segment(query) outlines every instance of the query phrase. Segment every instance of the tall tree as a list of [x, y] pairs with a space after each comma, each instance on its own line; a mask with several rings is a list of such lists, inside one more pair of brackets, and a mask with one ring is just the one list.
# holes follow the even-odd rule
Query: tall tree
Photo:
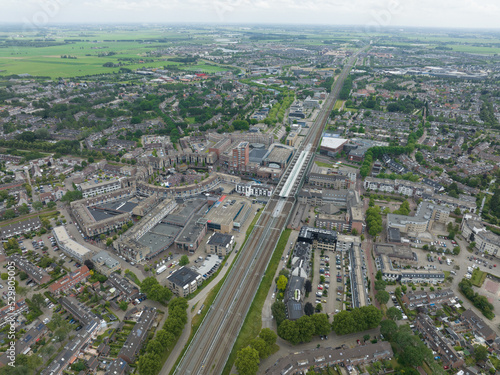
[[238, 351], [236, 360], [235, 361], [235, 366], [238, 371], [239, 375], [255, 375], [257, 372], [259, 363], [260, 363], [258, 351], [248, 346]]

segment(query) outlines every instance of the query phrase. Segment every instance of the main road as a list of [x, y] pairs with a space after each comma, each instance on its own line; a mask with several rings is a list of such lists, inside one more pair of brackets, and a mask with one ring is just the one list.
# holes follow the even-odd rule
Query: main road
[[[363, 51], [366, 47], [352, 56], [345, 65], [341, 73], [335, 82], [325, 104], [301, 146], [288, 167], [248, 239], [237, 260], [216, 297], [214, 302], [181, 360], [174, 373], [180, 375], [221, 374], [267, 267], [280, 236], [287, 223], [290, 214], [295, 204], [295, 194], [301, 185], [303, 177], [313, 159], [313, 155], [320, 141], [322, 132], [343, 84], [359, 53]], [[280, 193], [289, 177], [293, 179], [292, 171], [300, 155], [306, 148], [312, 151], [308, 153], [307, 161], [301, 169], [293, 185], [290, 193], [285, 197], [280, 197]], [[166, 374], [165, 367], [160, 374]]]

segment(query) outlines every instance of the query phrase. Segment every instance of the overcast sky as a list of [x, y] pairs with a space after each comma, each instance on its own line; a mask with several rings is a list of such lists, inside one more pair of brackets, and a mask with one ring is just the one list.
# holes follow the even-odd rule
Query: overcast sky
[[500, 0], [494, 0], [0, 0], [0, 22], [30, 23], [39, 26], [51, 23], [82, 22], [107, 23], [150, 22], [154, 23], [166, 22], [254, 23], [357, 25], [372, 29], [378, 26], [411, 26], [477, 28], [500, 28]]

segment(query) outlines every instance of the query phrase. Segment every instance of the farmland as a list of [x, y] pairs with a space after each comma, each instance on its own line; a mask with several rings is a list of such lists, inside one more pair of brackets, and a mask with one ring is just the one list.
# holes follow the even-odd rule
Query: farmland
[[[185, 44], [195, 41], [199, 43], [206, 39], [212, 42], [214, 40], [201, 35], [197, 37], [196, 32], [187, 35], [170, 32], [166, 33], [159, 30], [144, 31], [137, 33], [130, 30], [118, 32], [90, 32], [83, 35], [72, 32], [65, 34], [60, 31], [50, 39], [42, 40], [29, 35], [22, 38], [17, 38], [6, 33], [0, 33], [0, 42], [4, 42], [0, 49], [0, 75], [6, 76], [16, 74], [29, 74], [33, 76], [46, 76], [52, 78], [65, 78], [117, 72], [121, 67], [129, 69], [175, 67], [181, 70], [211, 73], [228, 69], [204, 62], [197, 64], [187, 64], [167, 60], [175, 56], [163, 53], [159, 54], [154, 52], [158, 50], [164, 51], [174, 43], [181, 42]], [[111, 66], [105, 68], [106, 63]]]

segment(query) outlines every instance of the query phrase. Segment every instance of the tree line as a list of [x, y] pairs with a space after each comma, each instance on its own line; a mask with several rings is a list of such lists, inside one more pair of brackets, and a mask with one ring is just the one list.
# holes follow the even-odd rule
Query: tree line
[[468, 299], [472, 302], [474, 306], [480, 310], [484, 316], [491, 320], [496, 316], [493, 312], [494, 307], [488, 300], [485, 296], [480, 295], [473, 290], [471, 280], [463, 279], [459, 284], [459, 288], [462, 293]]
[[187, 314], [188, 302], [183, 298], [176, 298], [169, 303], [168, 317], [165, 322], [162, 329], [158, 331], [154, 339], [150, 340], [145, 349], [145, 353], [140, 356], [138, 363], [139, 374], [144, 375], [155, 375], [159, 373], [163, 365], [162, 359], [165, 353], [173, 348], [178, 339], [181, 334], [188, 319]]

